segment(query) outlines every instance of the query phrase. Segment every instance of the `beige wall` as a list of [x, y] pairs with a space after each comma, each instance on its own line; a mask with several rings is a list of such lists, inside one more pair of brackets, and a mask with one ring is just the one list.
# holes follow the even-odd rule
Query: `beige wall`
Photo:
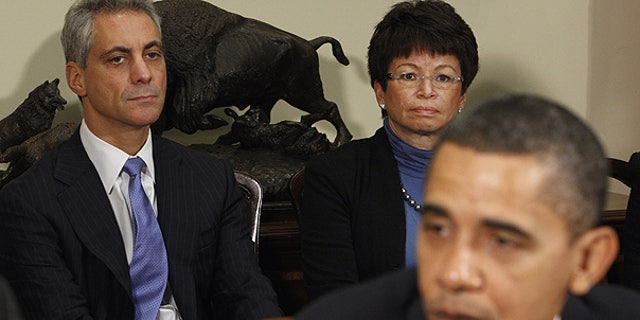
[[[633, 0], [617, 0], [615, 7], [605, 0], [543, 0], [537, 1], [515, 0], [450, 0], [473, 29], [478, 39], [481, 65], [480, 72], [469, 92], [468, 107], [495, 93], [510, 92], [526, 92], [542, 94], [569, 106], [593, 125], [603, 140], [610, 155], [624, 159], [640, 147], [640, 110], [637, 106], [640, 93], [636, 84], [640, 70], [640, 39], [637, 35], [640, 30], [640, 23], [636, 18], [640, 12], [640, 2]], [[366, 66], [366, 47], [375, 24], [395, 1], [371, 0], [240, 0], [210, 1], [230, 11], [264, 21], [308, 39], [321, 35], [331, 35], [340, 40], [351, 62], [349, 66], [342, 66], [333, 58], [328, 44], [319, 49], [321, 74], [327, 98], [337, 103], [348, 126], [356, 138], [369, 137], [380, 125], [379, 113], [368, 81]], [[0, 111], [0, 116], [5, 116], [21, 103], [29, 91], [42, 82], [57, 77], [64, 79], [64, 61], [58, 38], [64, 15], [72, 0], [0, 0]], [[58, 114], [57, 121], [79, 121], [80, 111], [77, 100], [62, 83], [63, 94], [70, 102], [68, 109]], [[213, 141], [215, 134], [205, 132], [191, 137], [172, 130], [168, 136], [184, 143]], [[285, 119], [296, 120], [302, 113], [280, 102], [274, 110], [274, 122]], [[333, 135], [331, 128], [324, 123], [319, 128]]]
[[[589, 36], [590, 41], [589, 50], [588, 105], [587, 117], [605, 142], [610, 157], [628, 160], [632, 152], [640, 150], [640, 20], [636, 17], [640, 16], [640, 1], [630, 0], [617, 2], [613, 6], [607, 1], [592, 1], [591, 8]], [[628, 190], [621, 183], [613, 182], [612, 187], [613, 191]]]

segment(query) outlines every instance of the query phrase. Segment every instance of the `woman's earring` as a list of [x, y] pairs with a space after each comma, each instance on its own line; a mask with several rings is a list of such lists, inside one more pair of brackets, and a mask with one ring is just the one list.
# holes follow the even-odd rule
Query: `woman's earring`
[[384, 104], [379, 104], [379, 107], [384, 110], [386, 109], [386, 105]]
[[459, 107], [458, 112], [459, 113], [461, 113], [463, 109], [463, 107]]

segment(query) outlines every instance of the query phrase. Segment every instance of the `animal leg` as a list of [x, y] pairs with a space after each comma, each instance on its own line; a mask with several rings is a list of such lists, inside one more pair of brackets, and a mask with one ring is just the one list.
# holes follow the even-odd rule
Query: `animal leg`
[[262, 109], [265, 113], [267, 117], [267, 118], [270, 122], [271, 116], [271, 111], [277, 101], [277, 99], [273, 99], [275, 100], [271, 100], [252, 105], [250, 109]]
[[198, 129], [201, 130], [206, 130], [215, 129], [224, 126], [228, 125], [228, 122], [212, 114], [208, 114], [203, 116], [200, 120], [198, 124]]
[[174, 127], [188, 134], [192, 134], [199, 130], [209, 130], [218, 128], [226, 125], [229, 123], [213, 114], [205, 114], [213, 108], [206, 108], [206, 103], [201, 93], [202, 89], [200, 83], [193, 81], [187, 79], [178, 84], [175, 90], [175, 94], [172, 101], [174, 113], [168, 115], [173, 116], [172, 122]]
[[336, 128], [337, 132], [336, 137], [333, 143], [336, 147], [341, 145], [351, 140], [352, 139], [352, 135], [346, 126], [341, 117], [337, 106], [335, 103], [325, 100], [328, 104], [328, 108], [325, 108], [323, 112], [312, 113], [308, 115], [302, 116], [301, 121], [303, 123], [310, 126], [316, 122], [323, 120], [327, 120]]

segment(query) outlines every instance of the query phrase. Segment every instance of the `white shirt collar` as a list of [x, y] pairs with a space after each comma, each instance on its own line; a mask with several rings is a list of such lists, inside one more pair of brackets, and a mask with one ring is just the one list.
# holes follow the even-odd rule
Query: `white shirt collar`
[[[104, 189], [107, 193], [111, 193], [114, 183], [119, 176], [126, 160], [132, 157], [123, 151], [99, 138], [90, 131], [83, 118], [79, 131], [81, 141], [89, 157], [97, 171], [103, 184]], [[146, 171], [143, 171], [143, 174], [150, 176], [155, 184], [155, 171], [153, 159], [153, 149], [151, 135], [151, 131], [149, 128], [149, 134], [147, 140], [141, 149], [134, 157], [138, 156], [144, 160], [146, 164]]]

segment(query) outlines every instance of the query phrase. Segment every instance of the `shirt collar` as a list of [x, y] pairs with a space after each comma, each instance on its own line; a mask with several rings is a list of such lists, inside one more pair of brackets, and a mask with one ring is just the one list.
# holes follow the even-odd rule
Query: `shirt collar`
[[155, 184], [155, 171], [153, 157], [153, 149], [150, 128], [147, 140], [139, 152], [135, 156], [130, 156], [123, 151], [99, 138], [90, 131], [83, 118], [79, 131], [81, 141], [89, 157], [97, 171], [103, 184], [105, 190], [109, 195], [116, 180], [120, 175], [123, 166], [127, 159], [138, 156], [143, 159], [146, 165], [146, 170], [143, 169], [143, 174], [150, 176]]

